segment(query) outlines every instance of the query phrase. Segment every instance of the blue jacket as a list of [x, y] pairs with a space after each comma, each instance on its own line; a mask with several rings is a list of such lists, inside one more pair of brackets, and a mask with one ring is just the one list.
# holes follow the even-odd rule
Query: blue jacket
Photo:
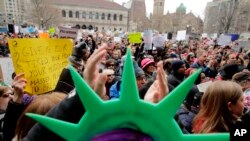
[[110, 99], [115, 99], [119, 98], [120, 94], [120, 87], [121, 81], [118, 81], [110, 87], [110, 92], [109, 96], [110, 94]]

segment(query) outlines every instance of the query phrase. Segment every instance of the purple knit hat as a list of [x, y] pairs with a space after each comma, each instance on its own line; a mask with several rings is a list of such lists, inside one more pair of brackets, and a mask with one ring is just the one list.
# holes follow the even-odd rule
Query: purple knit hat
[[125, 128], [121, 128], [123, 129], [116, 129], [102, 134], [98, 135], [91, 139], [93, 140], [90, 141], [153, 141], [153, 139], [149, 136], [141, 132], [131, 129]]

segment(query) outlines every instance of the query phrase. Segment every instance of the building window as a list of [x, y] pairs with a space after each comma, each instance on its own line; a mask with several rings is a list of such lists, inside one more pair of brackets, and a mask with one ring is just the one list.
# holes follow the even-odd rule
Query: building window
[[86, 19], [86, 12], [84, 12], [86, 11], [82, 12], [82, 18]]
[[99, 19], [99, 13], [96, 13], [96, 19]]
[[88, 27], [86, 25], [82, 25], [82, 29], [86, 29]]
[[79, 18], [79, 11], [76, 11], [76, 18]]
[[64, 10], [62, 10], [62, 17], [66, 17], [66, 11]]
[[124, 20], [123, 19], [123, 15], [120, 15], [119, 18], [120, 21]]
[[160, 6], [164, 5], [162, 4], [164, 3], [160, 2]]
[[117, 17], [115, 13], [114, 16], [114, 21], [116, 21]]
[[105, 14], [103, 12], [102, 15], [101, 19], [104, 20], [105, 20]]
[[108, 20], [112, 19], [111, 18], [111, 14], [109, 12], [107, 19]]
[[89, 12], [89, 19], [93, 19], [93, 17], [92, 12]]
[[71, 11], [69, 11], [69, 17], [72, 18], [73, 16], [73, 12]]

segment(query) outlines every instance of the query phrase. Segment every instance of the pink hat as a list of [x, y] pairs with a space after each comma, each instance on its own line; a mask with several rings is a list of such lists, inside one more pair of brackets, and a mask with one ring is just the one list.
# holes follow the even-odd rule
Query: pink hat
[[143, 69], [150, 64], [154, 63], [152, 64], [156, 63], [152, 60], [148, 58], [146, 58], [142, 60], [141, 63], [141, 68]]

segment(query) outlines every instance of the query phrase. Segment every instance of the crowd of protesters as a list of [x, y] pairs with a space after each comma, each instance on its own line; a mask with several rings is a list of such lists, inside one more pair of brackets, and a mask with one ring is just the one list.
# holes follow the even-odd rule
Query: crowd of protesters
[[[82, 38], [76, 41], [71, 55], [68, 59], [70, 64], [77, 70], [84, 79], [103, 100], [111, 100], [118, 99], [120, 95], [122, 74], [126, 56], [126, 48], [130, 47], [132, 52], [133, 64], [135, 76], [140, 98], [153, 103], [157, 103], [173, 90], [188, 77], [201, 67], [202, 71], [197, 79], [174, 118], [179, 125], [182, 131], [187, 134], [200, 133], [211, 133], [228, 132], [237, 125], [250, 123], [250, 115], [248, 106], [250, 106], [250, 52], [238, 46], [237, 40], [226, 45], [220, 45], [214, 40], [207, 38], [194, 39], [186, 41], [178, 41], [166, 40], [165, 44], [161, 47], [157, 47], [152, 44], [152, 48], [148, 50], [144, 49], [144, 42], [136, 44], [130, 43], [126, 37], [122, 38], [121, 42], [115, 42], [113, 37], [105, 34], [100, 36], [96, 33], [92, 35], [88, 34], [84, 34]], [[60, 76], [54, 91], [41, 95], [28, 96], [24, 90], [27, 81], [23, 74], [16, 74], [13, 78], [12, 88], [4, 84], [3, 79], [0, 88], [0, 134], [0, 138], [6, 141], [15, 140], [37, 141], [52, 140], [64, 140], [47, 129], [24, 116], [25, 113], [29, 112], [43, 114], [66, 121], [77, 123], [85, 112], [84, 108], [75, 92], [75, 87], [68, 68], [64, 68]], [[101, 137], [94, 137], [93, 140], [99, 140], [108, 139], [111, 134], [117, 134], [116, 139], [126, 138], [122, 134], [133, 136], [135, 140], [145, 139], [145, 134], [132, 130], [117, 129], [117, 132], [113, 132], [103, 133]], [[9, 52], [7, 38], [15, 38], [7, 34], [1, 33], [0, 46], [0, 57], [10, 57]], [[212, 80], [205, 92], [199, 90], [198, 85]], [[37, 38], [37, 35], [19, 35], [18, 38]], [[150, 93], [153, 89], [160, 92], [162, 96], [155, 96]], [[153, 85], [157, 85], [156, 80], [164, 85], [157, 87]], [[71, 98], [64, 98], [69, 96], [70, 93]]]

